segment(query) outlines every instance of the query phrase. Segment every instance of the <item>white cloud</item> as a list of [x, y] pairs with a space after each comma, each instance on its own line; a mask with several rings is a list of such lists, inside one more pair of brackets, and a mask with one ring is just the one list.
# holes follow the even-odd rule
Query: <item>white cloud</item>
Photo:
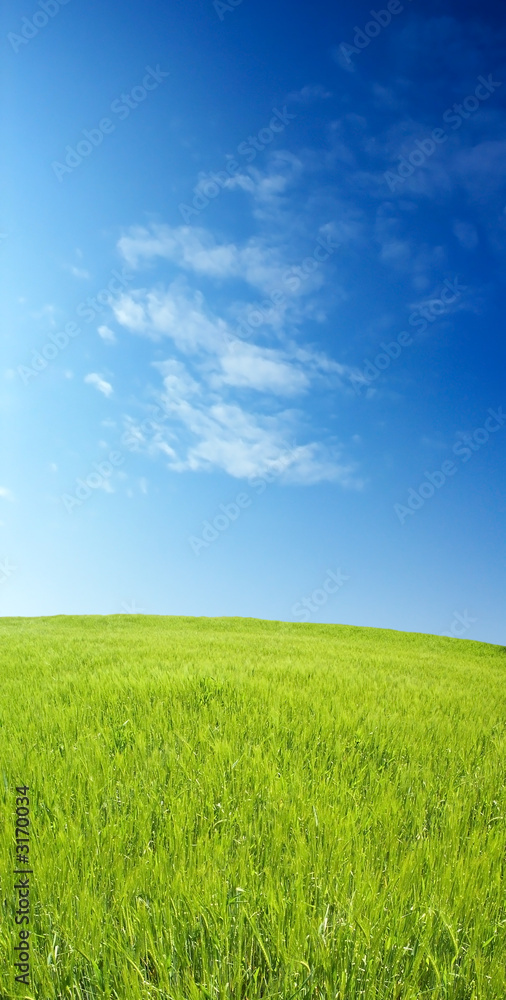
[[[163, 377], [163, 389], [159, 397], [160, 404], [167, 415], [167, 420], [149, 421], [149, 430], [130, 419], [126, 420], [132, 447], [154, 455], [164, 455], [170, 469], [178, 472], [222, 470], [237, 479], [275, 471], [286, 482], [311, 483], [322, 481], [335, 481], [348, 488], [360, 488], [362, 484], [352, 463], [344, 464], [338, 450], [328, 448], [314, 441], [308, 444], [290, 446], [300, 415], [298, 411], [284, 410], [269, 414], [252, 412], [235, 401], [229, 402], [216, 390], [230, 388], [224, 376], [211, 371], [198, 383], [185, 366], [174, 358], [153, 364]], [[249, 352], [257, 361], [250, 371], [244, 366], [232, 371], [230, 380], [235, 388], [241, 387], [284, 395], [302, 391], [306, 386], [296, 380], [301, 373], [289, 365], [262, 353], [256, 355], [249, 345], [237, 357], [244, 359]], [[230, 353], [219, 358], [220, 364], [232, 357]]]
[[[123, 293], [115, 302], [113, 306], [113, 310], [118, 323], [135, 332], [143, 332], [146, 327], [146, 320], [143, 307], [136, 302], [132, 294]], [[137, 295], [141, 294], [138, 291]]]
[[322, 372], [346, 375], [348, 367], [335, 362], [324, 354], [289, 345], [282, 350], [246, 343], [235, 335], [233, 326], [209, 309], [201, 292], [191, 293], [184, 284], [176, 281], [166, 289], [160, 287], [150, 292], [142, 289], [123, 295], [113, 307], [117, 320], [133, 331], [157, 340], [167, 336], [182, 354], [194, 358], [201, 378], [205, 377], [214, 389], [226, 386], [245, 387], [280, 395], [304, 392], [310, 385], [309, 372], [315, 375]]
[[87, 280], [91, 277], [90, 273], [86, 269], [75, 267], [77, 266], [71, 266], [70, 269], [71, 272], [74, 277]]
[[183, 283], [176, 281], [167, 288], [159, 287], [152, 290], [140, 289], [122, 295], [113, 306], [114, 313], [118, 323], [135, 333], [140, 333], [156, 340], [166, 337], [170, 337], [178, 349], [185, 353], [193, 353], [203, 350], [214, 352], [227, 342], [231, 334], [225, 321], [212, 315], [206, 307], [202, 293], [198, 291], [192, 294], [186, 288]]
[[333, 375], [339, 378], [344, 378], [351, 374], [351, 370], [349, 366], [335, 361], [323, 353], [303, 348], [296, 348], [294, 352], [294, 358], [303, 365], [306, 372], [309, 370], [315, 374]]
[[303, 371], [295, 367], [289, 361], [281, 359], [280, 352], [236, 341], [220, 357], [221, 372], [213, 378], [211, 384], [217, 387], [226, 384], [231, 386], [249, 388], [281, 395], [295, 395], [309, 389], [309, 380]]
[[[335, 481], [350, 489], [362, 486], [354, 463], [344, 460], [339, 448], [318, 440], [319, 434], [308, 431], [314, 390], [350, 391], [345, 378], [352, 370], [300, 339], [304, 321], [324, 322], [330, 303], [348, 296], [343, 280], [332, 280], [331, 294], [320, 291], [335, 268], [320, 261], [295, 283], [293, 274], [327, 236], [347, 245], [365, 242], [365, 220], [349, 205], [329, 196], [314, 205], [313, 183], [303, 213], [294, 215], [287, 196], [307, 172], [309, 179], [323, 167], [318, 157], [305, 150], [302, 159], [284, 151], [269, 154], [264, 173], [252, 166], [225, 182], [229, 190], [243, 190], [253, 202], [250, 211], [261, 222], [258, 233], [244, 240], [219, 239], [202, 226], [148, 224], [127, 229], [117, 243], [119, 253], [132, 270], [157, 265], [156, 279], [120, 294], [112, 304], [113, 317], [122, 328], [157, 342], [156, 357], [165, 352], [165, 360], [152, 361], [163, 384], [155, 396], [167, 416], [149, 423], [127, 418], [133, 448], [162, 458], [174, 472], [221, 470], [238, 479], [276, 470], [285, 482]], [[238, 324], [256, 309], [262, 309], [262, 330], [255, 321], [238, 335]], [[303, 88], [299, 96], [302, 102], [330, 96], [318, 88]], [[294, 443], [304, 425], [304, 443]], [[244, 294], [240, 281], [256, 291]], [[232, 293], [223, 286], [233, 282]]]
[[280, 231], [281, 227], [285, 227], [290, 216], [287, 212], [288, 203], [287, 198], [290, 189], [300, 182], [305, 172], [315, 167], [316, 159], [309, 153], [305, 153], [304, 159], [285, 150], [275, 150], [267, 157], [268, 169], [263, 172], [252, 166], [247, 167], [247, 173], [238, 173], [225, 182], [224, 187], [229, 190], [239, 189], [250, 195], [254, 203], [253, 214], [264, 226], [270, 226], [270, 236]]
[[233, 244], [225, 245], [216, 245], [210, 233], [206, 229], [187, 226], [171, 227], [167, 225], [154, 225], [150, 228], [134, 227], [118, 241], [118, 249], [130, 267], [137, 268], [142, 261], [148, 261], [161, 257], [171, 261], [186, 269], [216, 277], [235, 275], [238, 269], [237, 256], [237, 249]]
[[[159, 258], [165, 259], [186, 271], [216, 279], [240, 279], [263, 292], [280, 282], [282, 274], [288, 265], [281, 250], [256, 237], [252, 237], [241, 248], [234, 243], [217, 243], [209, 231], [203, 228], [187, 226], [172, 227], [164, 225], [155, 225], [150, 228], [134, 227], [118, 241], [118, 249], [130, 268], [137, 268], [144, 262], [151, 262]], [[283, 189], [284, 178], [270, 177], [256, 184], [251, 178], [252, 189], [258, 194], [260, 189], [271, 194]], [[139, 324], [143, 323], [141, 314], [137, 311], [130, 315], [130, 321]]]
[[0, 499], [3, 499], [12, 502], [14, 501], [14, 495], [10, 489], [6, 487], [0, 487]]
[[116, 343], [116, 338], [114, 332], [106, 325], [102, 325], [98, 327], [97, 331], [99, 335], [102, 339], [108, 343]]
[[166, 395], [169, 400], [186, 398], [197, 395], [200, 390], [199, 384], [192, 378], [183, 364], [177, 360], [172, 359], [161, 362], [154, 362], [154, 366], [160, 371], [163, 377]]
[[95, 386], [98, 391], [108, 397], [113, 393], [113, 388], [111, 384], [103, 379], [102, 376], [96, 373], [89, 373], [84, 379], [85, 383]]
[[[248, 317], [261, 311], [261, 326], [270, 326], [280, 335], [285, 326], [300, 326], [308, 317], [320, 322], [326, 319], [324, 302], [311, 297], [325, 282], [324, 266], [312, 255], [315, 248], [320, 251], [317, 241], [331, 239], [333, 249], [337, 240], [347, 243], [357, 238], [357, 224], [352, 220], [343, 220], [338, 224], [321, 224], [295, 262], [291, 264], [283, 248], [277, 245], [266, 247], [261, 239], [250, 239], [244, 246], [228, 245], [209, 247], [203, 253], [207, 263], [212, 258], [216, 277], [240, 278], [262, 293], [251, 297], [250, 301], [229, 296], [225, 309], [228, 318], [216, 316], [209, 308], [200, 289], [190, 291], [187, 278], [179, 274], [168, 286], [160, 283], [150, 288], [138, 288], [120, 295], [112, 305], [116, 321], [134, 333], [141, 333], [157, 341], [166, 336], [172, 337], [179, 350], [188, 353], [200, 348], [211, 352], [221, 350], [222, 346], [235, 338], [238, 325], [249, 321]], [[189, 227], [174, 229], [158, 226], [154, 236], [146, 230], [135, 230], [135, 237], [123, 237], [123, 250], [131, 264], [146, 255], [163, 253], [166, 247], [174, 248], [174, 233], [186, 240]], [[205, 230], [197, 230], [197, 243], [192, 233], [193, 262], [199, 274], [203, 266], [201, 249], [209, 240]], [[335, 282], [332, 295], [346, 299], [346, 291]], [[314, 268], [305, 267], [308, 260]], [[243, 328], [238, 336], [245, 337]], [[254, 318], [251, 325], [259, 326]]]
[[[315, 442], [297, 446], [290, 446], [297, 414], [287, 410], [273, 417], [249, 413], [237, 404], [214, 403], [203, 400], [190, 401], [182, 396], [176, 396], [173, 384], [170, 393], [163, 397], [163, 404], [168, 414], [181, 425], [183, 431], [178, 434], [179, 453], [165, 439], [166, 435], [173, 444], [174, 435], [166, 425], [158, 423], [150, 440], [138, 429], [138, 445], [151, 453], [160, 452], [168, 458], [168, 467], [178, 472], [222, 470], [234, 478], [243, 479], [271, 472], [277, 474], [282, 482], [309, 484], [324, 481], [335, 481], [348, 488], [360, 489], [363, 483], [357, 476], [354, 464], [342, 464], [338, 450], [327, 448]], [[135, 425], [130, 421], [129, 430], [135, 432]]]
[[[289, 448], [301, 419], [301, 411], [282, 408], [287, 397], [305, 398], [314, 384], [342, 387], [347, 368], [320, 352], [287, 341], [282, 349], [245, 342], [235, 335], [234, 328], [242, 306], [229, 302], [225, 309], [235, 314], [235, 324], [211, 310], [201, 290], [191, 288], [181, 275], [167, 285], [138, 288], [118, 296], [112, 307], [116, 321], [134, 333], [159, 342], [167, 338], [186, 361], [173, 357], [153, 363], [164, 382], [158, 398], [168, 418], [152, 422], [149, 429], [130, 418], [126, 421], [132, 448], [164, 457], [170, 469], [180, 472], [221, 470], [238, 479], [273, 471], [279, 472], [284, 481], [307, 483], [332, 480], [352, 489], [362, 486], [353, 463], [344, 463], [339, 451], [316, 441]], [[130, 266], [160, 257], [179, 263], [184, 270], [216, 278], [241, 277], [258, 288], [271, 286], [286, 272], [287, 262], [279, 248], [265, 247], [261, 241], [251, 239], [241, 246], [232, 243], [218, 245], [204, 229], [157, 227], [130, 230], [120, 241], [120, 250]], [[300, 324], [303, 311], [299, 308], [297, 319]]]

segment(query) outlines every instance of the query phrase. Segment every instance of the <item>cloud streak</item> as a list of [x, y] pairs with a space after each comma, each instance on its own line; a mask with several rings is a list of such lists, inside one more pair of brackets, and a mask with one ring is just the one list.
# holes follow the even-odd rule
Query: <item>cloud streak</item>
[[[130, 268], [140, 270], [155, 266], [180, 272], [168, 282], [162, 279], [119, 295], [113, 304], [115, 322], [133, 334], [161, 344], [169, 341], [172, 355], [153, 364], [163, 383], [154, 393], [170, 419], [156, 423], [147, 434], [133, 418], [127, 421], [134, 448], [162, 456], [173, 471], [223, 471], [235, 478], [245, 478], [280, 469], [280, 482], [311, 483], [334, 480], [347, 488], [360, 488], [363, 484], [354, 462], [343, 460], [342, 450], [316, 438], [293, 446], [295, 435], [307, 421], [306, 410], [316, 387], [344, 391], [348, 367], [309, 346], [298, 343], [283, 325], [289, 324], [290, 303], [278, 314], [277, 344], [244, 343], [235, 333], [242, 305], [231, 296], [219, 308], [207, 298], [222, 282], [243, 283], [259, 291], [275, 288], [283, 275], [294, 281], [293, 265], [281, 246], [267, 246], [261, 235], [239, 242], [217, 242], [207, 229], [156, 225], [129, 229], [118, 242], [118, 250]], [[323, 279], [311, 282], [309, 275], [304, 291], [309, 299]], [[209, 282], [209, 294], [190, 284], [203, 278]], [[301, 315], [292, 309], [292, 328], [301, 322]], [[290, 464], [286, 464], [287, 448], [291, 447]], [[321, 251], [323, 259], [332, 251]]]
[[113, 388], [111, 384], [102, 378], [102, 376], [97, 373], [91, 373], [85, 376], [84, 381], [87, 384], [93, 385], [97, 390], [107, 397], [111, 396], [113, 392]]

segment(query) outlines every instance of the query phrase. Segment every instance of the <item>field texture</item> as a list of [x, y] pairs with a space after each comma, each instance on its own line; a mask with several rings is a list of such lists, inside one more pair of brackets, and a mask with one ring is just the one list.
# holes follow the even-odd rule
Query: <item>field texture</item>
[[[32, 997], [36, 1000], [198, 1000], [292, 1000], [506, 1000], [505, 866], [506, 648], [480, 643], [373, 629], [246, 620], [126, 616], [0, 620], [0, 901], [0, 998]], [[15, 822], [17, 786], [29, 785], [30, 895], [30, 984], [16, 982]]]

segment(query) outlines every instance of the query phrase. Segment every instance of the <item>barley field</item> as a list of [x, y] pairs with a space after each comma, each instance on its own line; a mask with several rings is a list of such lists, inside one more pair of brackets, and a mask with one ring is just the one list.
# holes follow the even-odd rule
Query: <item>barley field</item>
[[[368, 628], [264, 621], [124, 615], [0, 620], [0, 898], [2, 903], [0, 997], [40, 1000], [293, 1000], [503, 1000], [506, 996], [505, 806], [506, 648], [476, 642]], [[15, 981], [15, 788], [25, 785], [30, 805], [30, 985]]]

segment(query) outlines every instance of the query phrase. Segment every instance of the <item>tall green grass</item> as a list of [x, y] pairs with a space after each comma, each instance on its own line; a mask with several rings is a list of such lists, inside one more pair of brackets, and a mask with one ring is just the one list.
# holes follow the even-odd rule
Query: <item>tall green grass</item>
[[[506, 1000], [505, 811], [506, 649], [488, 644], [373, 629], [277, 623], [252, 620], [115, 616], [1, 620], [0, 757], [1, 998], [29, 996], [41, 1000], [201, 1000], [258, 1000], [309, 1000]], [[15, 785], [30, 785], [32, 861], [31, 987], [14, 982], [14, 834]]]

